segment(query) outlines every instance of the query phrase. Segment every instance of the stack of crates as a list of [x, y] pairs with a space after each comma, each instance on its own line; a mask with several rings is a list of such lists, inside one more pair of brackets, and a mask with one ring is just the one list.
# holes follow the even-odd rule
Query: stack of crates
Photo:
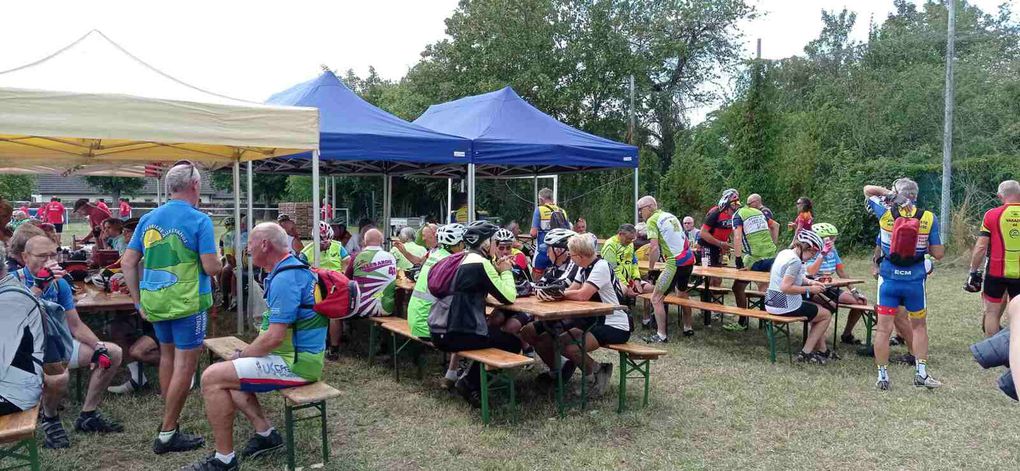
[[282, 202], [278, 204], [278, 214], [286, 214], [295, 222], [297, 231], [305, 237], [310, 234], [313, 226], [313, 204], [310, 202]]

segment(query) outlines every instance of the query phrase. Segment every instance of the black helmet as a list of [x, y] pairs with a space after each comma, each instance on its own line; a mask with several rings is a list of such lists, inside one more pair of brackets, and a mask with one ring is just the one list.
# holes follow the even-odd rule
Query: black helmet
[[487, 221], [476, 221], [467, 225], [463, 238], [464, 242], [471, 248], [477, 248], [486, 240], [490, 239], [499, 229], [499, 227]]

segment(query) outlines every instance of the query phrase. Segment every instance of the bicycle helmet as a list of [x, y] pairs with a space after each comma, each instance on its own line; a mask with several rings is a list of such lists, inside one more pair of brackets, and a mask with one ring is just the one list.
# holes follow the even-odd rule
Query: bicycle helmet
[[452, 223], [439, 227], [437, 230], [437, 239], [440, 245], [447, 246], [454, 246], [462, 242], [465, 230], [464, 225], [457, 223]]
[[567, 286], [565, 282], [567, 280], [557, 280], [547, 284], [536, 284], [534, 287], [534, 293], [537, 298], [542, 301], [556, 301], [564, 298], [564, 292]]
[[494, 234], [493, 238], [497, 243], [502, 242], [514, 242], [515, 238], [512, 232], [505, 228], [501, 228]]
[[805, 243], [815, 250], [821, 250], [823, 243], [822, 239], [814, 232], [809, 230], [804, 229], [797, 233], [795, 240], [796, 242]]
[[334, 236], [334, 232], [332, 228], [328, 223], [324, 221], [319, 221], [319, 235], [320, 241], [332, 240]]
[[499, 229], [499, 227], [487, 221], [474, 221], [476, 222], [469, 223], [465, 230], [463, 238], [466, 244], [472, 248], [477, 248], [482, 245], [483, 242], [491, 238]]
[[222, 221], [224, 227], [233, 227], [235, 224], [235, 218], [232, 216], [226, 216]]
[[838, 231], [836, 227], [829, 223], [819, 223], [814, 225], [810, 228], [816, 235], [822, 238], [834, 237], [838, 235]]
[[723, 207], [731, 203], [739, 204], [739, 192], [735, 189], [731, 188], [723, 191], [722, 195], [718, 203], [718, 207]]
[[577, 233], [571, 230], [562, 228], [557, 228], [549, 231], [545, 234], [543, 242], [548, 247], [563, 248], [567, 248], [567, 243], [571, 237], [577, 235]]

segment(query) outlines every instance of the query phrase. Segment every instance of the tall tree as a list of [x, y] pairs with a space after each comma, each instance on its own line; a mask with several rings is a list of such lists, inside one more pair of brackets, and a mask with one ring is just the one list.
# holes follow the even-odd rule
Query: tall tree
[[0, 199], [5, 199], [10, 201], [19, 200], [28, 200], [30, 196], [35, 183], [34, 177], [27, 175], [0, 175]]
[[145, 178], [127, 177], [114, 177], [92, 176], [87, 176], [83, 178], [87, 184], [95, 189], [105, 193], [111, 195], [114, 201], [118, 200], [125, 193], [130, 194], [141, 190], [145, 184]]

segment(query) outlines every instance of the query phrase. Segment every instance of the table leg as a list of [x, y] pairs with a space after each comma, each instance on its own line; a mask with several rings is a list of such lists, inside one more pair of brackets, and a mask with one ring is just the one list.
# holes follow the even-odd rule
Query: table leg
[[[703, 287], [701, 291], [700, 296], [701, 301], [706, 302], [711, 302], [711, 296], [709, 290], [711, 277], [705, 276], [703, 278]], [[706, 310], [702, 310], [703, 316], [703, 322], [705, 326], [711, 326], [711, 311]]]
[[[565, 410], [564, 397], [564, 383], [562, 375], [562, 348], [556, 336], [553, 336], [554, 356], [554, 363], [553, 367], [556, 372], [556, 379], [557, 383], [556, 388], [556, 399], [559, 416], [563, 419]], [[555, 332], [556, 330], [546, 329], [551, 332]]]

